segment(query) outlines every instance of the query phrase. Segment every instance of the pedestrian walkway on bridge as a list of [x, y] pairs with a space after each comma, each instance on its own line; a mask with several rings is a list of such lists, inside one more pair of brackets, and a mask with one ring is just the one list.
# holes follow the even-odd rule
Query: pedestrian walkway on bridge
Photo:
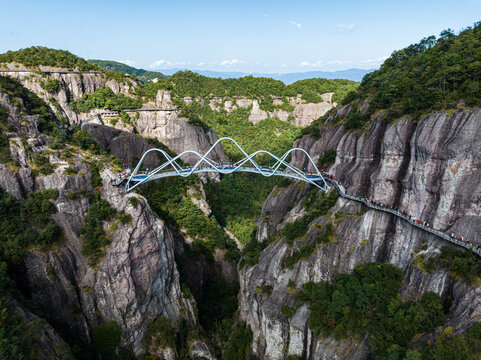
[[[236, 172], [245, 172], [256, 173], [267, 177], [274, 176], [280, 176], [305, 181], [325, 192], [331, 191], [331, 187], [327, 185], [328, 181], [336, 190], [340, 196], [349, 200], [363, 203], [367, 208], [389, 213], [409, 223], [413, 226], [464, 248], [472, 250], [476, 254], [481, 256], [481, 247], [479, 243], [453, 235], [449, 235], [439, 230], [433, 229], [427, 222], [415, 219], [406, 212], [385, 204], [373, 202], [362, 196], [355, 196], [347, 194], [342, 184], [336, 181], [333, 176], [324, 171], [320, 172], [309, 155], [304, 149], [298, 148], [289, 149], [283, 156], [278, 157], [268, 151], [260, 150], [248, 155], [233, 139], [225, 137], [217, 140], [207, 152], [203, 155], [195, 151], [186, 151], [173, 158], [162, 149], [150, 149], [144, 154], [133, 171], [128, 170], [110, 182], [118, 186], [124, 184], [127, 192], [147, 182], [166, 177], [177, 176], [185, 177], [195, 174], [214, 172], [222, 174], [230, 174]], [[232, 141], [245, 157], [241, 160], [233, 163], [220, 163], [208, 157], [212, 150], [222, 141]], [[141, 166], [148, 154], [153, 152], [159, 152], [166, 158], [166, 162], [151, 171], [141, 171]], [[295, 152], [301, 152], [308, 158], [307, 168], [299, 169], [288, 162], [288, 157]], [[188, 154], [193, 154], [200, 159], [192, 166], [182, 166], [176, 161]], [[268, 155], [275, 160], [274, 165], [266, 167], [259, 164], [253, 159], [260, 154]]]

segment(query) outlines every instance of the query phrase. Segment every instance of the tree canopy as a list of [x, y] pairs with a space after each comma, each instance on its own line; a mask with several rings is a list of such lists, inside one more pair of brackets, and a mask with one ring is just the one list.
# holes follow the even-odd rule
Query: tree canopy
[[372, 97], [369, 110], [371, 114], [380, 109], [387, 109], [389, 118], [395, 118], [407, 114], [417, 116], [431, 111], [451, 108], [455, 108], [460, 101], [464, 101], [467, 106], [481, 105], [481, 21], [455, 35], [451, 29], [443, 31], [437, 39], [433, 36], [426, 37], [417, 43], [395, 52], [384, 62], [380, 69], [365, 76], [357, 92], [346, 98], [345, 102], [357, 99]]
[[85, 60], [65, 50], [60, 50], [37, 46], [33, 46], [28, 48], [22, 49], [15, 51], [8, 51], [4, 54], [0, 54], [0, 63], [6, 63], [15, 62], [20, 63], [28, 67], [32, 67], [41, 65], [61, 68], [65, 68], [73, 71], [74, 69], [82, 71], [95, 70], [99, 70], [98, 66], [89, 63]]
[[357, 89], [358, 83], [350, 80], [336, 79], [331, 80], [325, 79], [311, 79], [301, 80], [289, 85], [285, 85], [282, 81], [264, 77], [257, 77], [249, 76], [238, 78], [232, 78], [226, 79], [206, 77], [190, 71], [179, 71], [171, 76], [156, 83], [146, 85], [144, 89], [145, 95], [151, 97], [155, 95], [159, 89], [170, 90], [175, 96], [182, 97], [226, 97], [243, 96], [251, 98], [267, 98], [271, 96], [277, 96], [281, 97], [290, 96], [297, 96], [297, 94], [302, 94], [304, 99], [309, 102], [321, 102], [320, 94], [328, 92], [332, 92], [339, 93], [339, 97], [333, 100], [340, 100], [347, 92]]

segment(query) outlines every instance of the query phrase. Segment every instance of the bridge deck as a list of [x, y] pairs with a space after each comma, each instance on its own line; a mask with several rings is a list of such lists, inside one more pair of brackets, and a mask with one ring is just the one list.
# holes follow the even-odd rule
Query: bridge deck
[[[249, 155], [240, 146], [234, 139], [225, 137], [217, 140], [204, 155], [192, 150], [185, 151], [177, 156], [172, 157], [162, 149], [151, 149], [145, 152], [131, 175], [111, 180], [113, 185], [120, 185], [126, 180], [126, 190], [130, 191], [143, 183], [166, 177], [177, 176], [185, 177], [195, 174], [213, 172], [224, 174], [230, 174], [236, 172], [247, 172], [259, 174], [267, 177], [274, 176], [281, 176], [301, 180], [311, 184], [326, 192], [331, 190], [326, 181], [333, 185], [341, 197], [362, 203], [369, 208], [391, 214], [408, 222], [415, 227], [462, 247], [469, 249], [481, 257], [481, 248], [465, 240], [461, 241], [454, 238], [443, 232], [424, 225], [396, 210], [375, 204], [365, 199], [347, 194], [344, 188], [327, 174], [319, 172], [313, 160], [305, 150], [300, 148], [294, 148], [287, 151], [283, 156], [279, 157], [265, 150], [259, 150]], [[230, 141], [246, 156], [235, 164], [220, 164], [207, 157], [214, 147], [222, 141]], [[167, 161], [152, 171], [143, 173], [139, 171], [145, 157], [150, 152], [157, 152], [163, 155]], [[312, 172], [302, 171], [285, 160], [294, 151], [304, 153], [308, 160], [307, 168], [313, 168]], [[175, 161], [186, 154], [196, 155], [200, 160], [191, 167], [182, 167]], [[252, 159], [259, 154], [268, 155], [276, 161], [272, 167], [262, 167]], [[282, 164], [283, 169], [279, 168]]]
[[[304, 178], [291, 171], [279, 170], [275, 171], [268, 168], [261, 168], [261, 171], [253, 167], [245, 167], [243, 166], [235, 168], [231, 166], [218, 166], [214, 168], [209, 167], [197, 168], [185, 168], [177, 172], [172, 170], [161, 171], [150, 176], [149, 173], [138, 173], [130, 178], [130, 181], [135, 182], [139, 182], [149, 178], [149, 180], [154, 180], [167, 177], [183, 175], [188, 176], [192, 174], [206, 173], [213, 172], [213, 173], [230, 174], [236, 172], [247, 172], [272, 176], [280, 176], [294, 178], [292, 179], [304, 180]], [[317, 181], [321, 179], [321, 176], [309, 173], [304, 173], [305, 177], [313, 181]]]

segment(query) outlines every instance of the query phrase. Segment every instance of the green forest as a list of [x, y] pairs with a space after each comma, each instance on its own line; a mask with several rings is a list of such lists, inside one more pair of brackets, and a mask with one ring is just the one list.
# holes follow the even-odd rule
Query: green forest
[[156, 78], [158, 79], [162, 79], [166, 77], [165, 75], [159, 72], [153, 71], [149, 71], [142, 69], [138, 69], [123, 63], [118, 62], [110, 60], [102, 60], [90, 59], [86, 61], [91, 64], [95, 64], [104, 69], [121, 73], [122, 74], [128, 74], [133, 76], [140, 80], [143, 83], [149, 82]]
[[383, 109], [388, 119], [394, 119], [406, 115], [412, 116], [416, 119], [420, 116], [432, 111], [456, 108], [463, 104], [469, 106], [481, 106], [481, 55], [479, 50], [481, 46], [481, 21], [456, 34], [450, 29], [444, 30], [438, 37], [432, 36], [426, 37], [417, 43], [395, 52], [381, 65], [380, 69], [367, 74], [357, 90], [348, 94], [344, 99], [342, 103], [348, 103], [355, 100], [371, 98], [367, 116], [362, 119], [356, 119], [357, 123], [352, 121], [351, 128], [360, 127], [364, 122], [369, 121], [369, 116]]
[[363, 336], [367, 331], [373, 360], [400, 359], [415, 359], [419, 360], [478, 359], [481, 348], [481, 323], [476, 323], [462, 336], [455, 336], [452, 328], [447, 327], [432, 340], [432, 337], [423, 337], [422, 334], [433, 332], [445, 322], [448, 315], [438, 294], [427, 292], [417, 301], [407, 301], [401, 298], [399, 291], [403, 276], [402, 271], [390, 264], [378, 263], [368, 263], [357, 266], [351, 274], [341, 274], [335, 275], [333, 282], [306, 283], [295, 296], [299, 304], [306, 303], [311, 311], [309, 318], [309, 326], [314, 334], [325, 337], [331, 335], [338, 339], [343, 339]]
[[102, 68], [79, 57], [65, 50], [60, 50], [48, 48], [40, 46], [34, 46], [22, 49], [15, 51], [7, 51], [6, 53], [0, 54], [0, 65], [14, 62], [22, 64], [28, 68], [34, 68], [37, 72], [41, 73], [37, 66], [47, 66], [66, 69], [70, 71], [98, 71], [104, 73], [107, 77], [114, 79], [120, 82], [126, 82], [127, 80], [125, 73], [123, 73]]
[[23, 49], [16, 51], [8, 51], [4, 54], [0, 54], [0, 63], [6, 63], [15, 62], [20, 63], [28, 67], [34, 67], [39, 65], [63, 68], [70, 70], [88, 71], [93, 70], [99, 70], [99, 67], [93, 64], [90, 64], [85, 60], [65, 50], [59, 50], [38, 46], [31, 46], [33, 47]]
[[321, 102], [322, 100], [319, 95], [328, 92], [335, 92], [334, 101], [339, 101], [348, 93], [354, 90], [358, 87], [359, 83], [352, 81], [341, 79], [327, 80], [329, 79], [309, 79], [298, 81], [289, 85], [285, 85], [282, 81], [269, 78], [248, 76], [247, 77], [226, 79], [206, 77], [189, 71], [180, 71], [167, 78], [157, 82], [145, 85], [145, 91], [147, 96], [157, 93], [157, 90], [164, 89], [171, 91], [176, 97], [202, 97], [206, 98], [213, 97], [229, 97], [242, 96], [259, 99], [266, 99], [271, 96], [286, 97], [294, 97], [298, 94], [302, 94], [303, 99], [309, 102]]

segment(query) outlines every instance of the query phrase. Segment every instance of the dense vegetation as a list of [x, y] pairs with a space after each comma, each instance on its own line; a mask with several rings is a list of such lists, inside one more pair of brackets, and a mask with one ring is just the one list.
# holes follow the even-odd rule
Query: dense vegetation
[[[7, 94], [11, 97], [11, 104], [20, 109], [20, 115], [38, 115], [39, 129], [40, 131], [50, 135], [56, 135], [57, 127], [55, 121], [55, 117], [48, 106], [39, 98], [33, 93], [21, 85], [17, 80], [6, 77], [0, 76], [0, 92]], [[1, 122], [6, 123], [6, 120]], [[0, 112], [0, 117], [2, 116]]]
[[6, 63], [15, 62], [20, 63], [28, 67], [33, 67], [41, 65], [61, 68], [65, 68], [69, 70], [78, 70], [83, 71], [96, 70], [100, 69], [98, 67], [71, 53], [69, 51], [52, 49], [39, 46], [31, 46], [33, 47], [23, 49], [16, 51], [8, 51], [4, 54], [0, 54], [0, 63]]
[[363, 336], [367, 331], [373, 359], [417, 359], [421, 360], [478, 359], [481, 353], [481, 323], [476, 323], [462, 336], [454, 336], [452, 328], [447, 328], [436, 336], [434, 341], [426, 341], [422, 334], [430, 334], [446, 321], [446, 316], [440, 296], [432, 292], [425, 292], [419, 301], [405, 301], [398, 295], [402, 279], [402, 272], [391, 264], [370, 263], [360, 265], [353, 270], [352, 274], [337, 274], [332, 282], [306, 283], [296, 297], [298, 303], [293, 311], [287, 308], [282, 312], [290, 317], [300, 304], [306, 303], [311, 311], [309, 319], [309, 327], [316, 335], [325, 336], [333, 335], [337, 339]]
[[59, 191], [53, 190], [31, 193], [26, 200], [20, 202], [10, 195], [0, 190], [0, 317], [0, 358], [5, 359], [31, 359], [38, 358], [38, 350], [32, 340], [32, 336], [38, 331], [39, 324], [32, 322], [27, 322], [23, 316], [18, 314], [13, 299], [24, 303], [26, 302], [7, 273], [14, 274], [17, 268], [25, 254], [27, 249], [34, 247], [43, 250], [49, 248], [62, 240], [62, 234], [60, 229], [53, 221], [50, 216], [56, 212], [56, 208], [51, 201], [57, 199]]
[[175, 73], [171, 76], [156, 83], [148, 84], [145, 88], [145, 96], [154, 97], [158, 89], [163, 89], [170, 90], [176, 97], [202, 97], [206, 98], [215, 97], [229, 97], [242, 96], [269, 101], [270, 96], [287, 97], [294, 97], [298, 94], [302, 94], [303, 99], [309, 102], [321, 102], [320, 94], [328, 92], [334, 92], [339, 94], [334, 96], [334, 101], [339, 101], [345, 94], [356, 89], [359, 83], [353, 81], [338, 79], [333, 80], [323, 79], [310, 79], [298, 81], [290, 85], [286, 85], [281, 81], [268, 78], [248, 76], [247, 77], [226, 79], [206, 77], [189, 71], [183, 71]]
[[0, 54], [0, 64], [14, 62], [22, 64], [28, 68], [35, 68], [35, 71], [41, 74], [41, 72], [38, 67], [41, 66], [47, 66], [66, 69], [70, 71], [99, 71], [104, 73], [107, 78], [115, 79], [119, 82], [127, 82], [128, 80], [125, 74], [120, 72], [107, 70], [100, 67], [95, 64], [92, 64], [68, 51], [52, 49], [39, 46], [31, 46], [33, 47], [21, 49], [16, 51], [8, 51], [4, 54]]
[[481, 259], [471, 251], [465, 251], [453, 246], [443, 246], [441, 249], [441, 255], [439, 259], [441, 265], [447, 269], [452, 275], [458, 279], [464, 279], [470, 283], [473, 284], [481, 279]]
[[286, 182], [284, 179], [277, 177], [266, 178], [255, 174], [240, 173], [226, 176], [222, 178], [220, 182], [208, 182], [205, 187], [207, 200], [217, 221], [233, 233], [243, 244], [247, 244], [254, 235], [256, 228], [255, 218], [260, 215], [263, 203], [269, 194], [275, 186]]
[[[230, 137], [236, 140], [243, 149], [248, 153], [252, 153], [260, 149], [269, 151], [279, 156], [292, 147], [292, 143], [300, 131], [300, 128], [276, 118], [268, 118], [255, 125], [248, 120], [251, 108], [239, 108], [229, 113], [222, 111], [219, 112], [212, 110], [207, 106], [203, 106], [196, 102], [194, 102], [189, 105], [183, 107], [181, 115], [188, 117], [191, 123], [214, 129], [220, 137]], [[235, 144], [228, 142], [223, 142], [223, 147], [225, 152], [230, 159], [234, 161], [244, 157]], [[263, 157], [259, 156], [254, 160], [263, 163]], [[272, 161], [270, 157], [265, 157], [264, 159]]]
[[481, 22], [472, 26], [456, 35], [451, 29], [443, 31], [438, 38], [431, 36], [424, 38], [419, 42], [393, 53], [383, 64], [380, 69], [365, 76], [357, 92], [353, 92], [345, 98], [345, 102], [363, 98], [372, 97], [370, 101], [369, 115], [381, 109], [386, 109], [388, 118], [394, 119], [406, 114], [417, 117], [430, 111], [455, 108], [461, 100], [468, 106], [481, 105], [481, 60], [479, 56], [481, 45]]
[[107, 70], [113, 71], [124, 74], [128, 74], [134, 76], [142, 82], [144, 83], [152, 81], [154, 79], [162, 79], [167, 77], [163, 74], [155, 71], [149, 71], [142, 69], [138, 69], [134, 67], [118, 62], [109, 60], [102, 60], [90, 59], [86, 62], [93, 64], [95, 64]]
[[27, 248], [34, 246], [38, 246], [44, 248], [51, 246], [62, 239], [61, 229], [53, 222], [50, 216], [57, 211], [51, 200], [56, 200], [58, 196], [58, 190], [48, 190], [43, 192], [32, 192], [25, 201], [20, 202], [10, 195], [0, 191], [0, 237], [2, 240], [0, 243], [0, 261], [5, 261], [8, 263], [16, 263], [20, 261], [24, 255]]
[[57, 93], [63, 88], [63, 84], [60, 80], [56, 79], [49, 79], [44, 82], [41, 82], [40, 84], [43, 89], [50, 93]]
[[251, 343], [253, 339], [253, 335], [251, 330], [249, 326], [242, 322], [237, 324], [233, 327], [227, 342], [227, 345], [224, 354], [224, 359], [248, 360], [249, 356]]
[[115, 94], [108, 86], [95, 91], [91, 94], [85, 94], [80, 98], [72, 102], [70, 105], [72, 109], [77, 112], [87, 112], [93, 109], [106, 109], [119, 111], [125, 109], [134, 109], [142, 107], [142, 100], [138, 98], [131, 98], [121, 93]]
[[332, 149], [331, 149], [324, 151], [322, 155], [319, 158], [317, 166], [320, 170], [333, 164], [335, 161], [337, 154], [336, 150]]
[[194, 239], [193, 249], [212, 260], [212, 254], [215, 248], [226, 249], [228, 257], [233, 260], [237, 260], [239, 256], [237, 248], [235, 244], [222, 229], [214, 217], [208, 218], [190, 199], [187, 193], [189, 187], [196, 187], [194, 178], [176, 178], [174, 179], [162, 179], [158, 181], [150, 183], [140, 189], [141, 194], [145, 196], [156, 213], [163, 219], [174, 225], [177, 229], [185, 231], [186, 235]]
[[442, 324], [444, 319], [443, 306], [441, 300], [437, 294], [430, 292], [425, 293], [419, 302], [403, 302], [399, 296], [399, 290], [402, 279], [402, 271], [389, 264], [370, 263], [357, 266], [351, 274], [339, 274], [335, 276], [332, 284], [325, 282], [314, 283], [310, 282], [304, 285], [302, 289], [296, 296], [301, 303], [307, 303], [311, 311], [309, 319], [309, 328], [317, 335], [328, 336], [332, 334], [337, 339], [360, 336], [368, 332], [371, 352], [374, 359], [402, 359], [410, 347], [410, 343], [416, 334], [432, 332], [438, 326]]

